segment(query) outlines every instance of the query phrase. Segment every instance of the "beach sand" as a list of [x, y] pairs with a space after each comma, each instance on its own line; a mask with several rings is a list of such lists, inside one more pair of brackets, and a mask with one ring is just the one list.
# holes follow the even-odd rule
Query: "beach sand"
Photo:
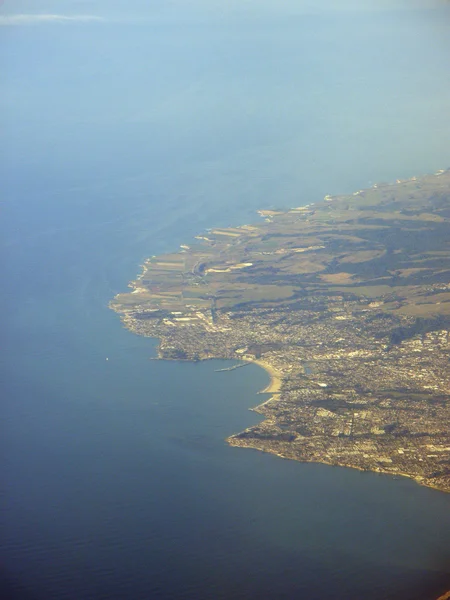
[[260, 359], [255, 359], [251, 361], [261, 367], [269, 373], [271, 379], [268, 385], [259, 393], [269, 393], [274, 394], [279, 393], [281, 389], [282, 379], [282, 374], [276, 369], [272, 365], [265, 361]]

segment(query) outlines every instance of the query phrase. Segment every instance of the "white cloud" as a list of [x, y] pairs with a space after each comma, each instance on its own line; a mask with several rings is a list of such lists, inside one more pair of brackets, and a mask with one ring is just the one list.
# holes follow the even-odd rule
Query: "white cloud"
[[88, 22], [99, 22], [105, 20], [100, 17], [92, 15], [71, 15], [49, 14], [13, 14], [9, 15], [0, 15], [0, 26], [29, 25], [55, 23]]

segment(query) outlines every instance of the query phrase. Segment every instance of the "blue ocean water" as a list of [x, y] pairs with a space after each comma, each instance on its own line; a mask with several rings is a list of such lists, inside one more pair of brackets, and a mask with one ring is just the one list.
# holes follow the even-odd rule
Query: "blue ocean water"
[[[103, 20], [30, 23], [2, 26], [4, 80], [1, 104], [5, 135], [2, 147], [2, 336], [1, 363], [3, 435], [2, 589], [6, 597], [37, 599], [262, 598], [412, 600], [433, 597], [450, 585], [450, 497], [405, 480], [318, 465], [302, 465], [257, 452], [227, 447], [223, 438], [259, 420], [248, 408], [257, 404], [268, 376], [255, 366], [219, 374], [220, 360], [196, 364], [153, 361], [155, 342], [130, 334], [108, 308], [108, 301], [128, 284], [146, 256], [175, 249], [206, 227], [254, 222], [257, 207], [303, 205], [328, 193], [350, 192], [379, 180], [389, 180], [449, 167], [448, 76], [450, 7], [441, 2], [386, 5], [318, 2], [248, 4], [248, 11], [197, 2], [165, 8], [132, 1], [126, 14], [117, 4], [98, 2], [67, 4], [68, 9], [90, 10]], [[29, 1], [17, 3], [23, 13], [35, 10]], [[49, 13], [62, 9], [50, 0], [45, 6]]]

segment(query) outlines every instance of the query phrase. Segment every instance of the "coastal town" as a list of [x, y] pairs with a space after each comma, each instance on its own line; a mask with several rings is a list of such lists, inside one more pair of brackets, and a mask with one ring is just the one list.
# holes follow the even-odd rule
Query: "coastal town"
[[421, 484], [450, 493], [450, 170], [391, 184], [382, 184], [344, 196], [326, 196], [323, 201], [294, 208], [260, 210], [260, 223], [207, 231], [175, 253], [147, 259], [130, 292], [117, 295], [110, 307], [121, 315], [124, 325], [137, 334], [159, 338], [159, 358], [194, 361], [217, 358], [260, 364], [272, 377], [262, 404], [253, 409], [262, 415], [262, 422], [228, 438], [230, 445], [257, 449], [295, 460], [322, 463], [410, 477]]

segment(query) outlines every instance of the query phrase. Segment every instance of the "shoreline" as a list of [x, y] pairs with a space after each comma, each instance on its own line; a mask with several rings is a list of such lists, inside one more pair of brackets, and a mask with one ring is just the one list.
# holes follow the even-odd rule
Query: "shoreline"
[[[233, 366], [217, 369], [225, 372], [253, 362], [269, 374], [269, 382], [257, 393], [266, 395], [258, 405], [247, 409], [265, 416], [259, 426], [231, 437], [232, 444], [251, 447], [301, 462], [313, 462], [407, 477], [426, 487], [450, 493], [450, 475], [443, 465], [450, 453], [450, 440], [442, 425], [448, 418], [448, 363], [445, 356], [450, 342], [449, 283], [429, 283], [442, 277], [442, 272], [433, 270], [444, 260], [440, 238], [445, 224], [450, 222], [439, 198], [450, 189], [450, 169], [430, 176], [380, 185], [348, 195], [329, 197], [310, 208], [269, 211], [268, 225], [217, 230], [215, 234], [232, 236], [224, 242], [220, 237], [182, 255], [166, 254], [157, 261], [144, 263], [144, 270], [130, 286], [142, 294], [117, 294], [109, 307], [120, 314], [123, 325], [138, 335], [159, 339], [158, 359], [180, 361], [231, 360]], [[370, 227], [395, 230], [396, 249], [400, 254], [421, 226], [434, 231], [429, 270], [423, 268], [422, 261], [406, 262], [392, 281], [386, 281], [385, 269], [397, 266], [395, 255], [388, 260], [363, 227], [368, 219]], [[233, 278], [215, 274], [231, 272], [228, 265], [257, 264], [260, 254], [275, 255], [249, 274], [239, 273], [239, 295]], [[292, 286], [267, 284], [266, 262], [287, 282], [296, 281], [307, 302], [297, 301]], [[367, 264], [382, 258], [382, 271], [374, 280], [367, 280]], [[346, 253], [339, 266], [329, 241], [337, 236]], [[322, 316], [319, 331], [301, 316], [306, 309]], [[369, 249], [354, 251], [352, 233], [361, 235]], [[335, 278], [322, 273], [327, 264], [338, 272]], [[214, 276], [205, 279], [204, 270], [209, 263]], [[408, 412], [411, 398], [415, 401], [412, 421]], [[145, 288], [136, 287], [140, 280], [148, 281]], [[342, 241], [342, 225], [347, 232]], [[421, 343], [415, 336], [422, 331]], [[398, 364], [404, 369], [399, 376]]]
[[[237, 360], [243, 364], [238, 364], [231, 367], [217, 370], [214, 372], [225, 372], [240, 368], [250, 364], [255, 364], [267, 372], [270, 378], [269, 383], [261, 390], [255, 393], [260, 394], [278, 394], [281, 392], [282, 380], [283, 376], [276, 368], [266, 361], [259, 359], [254, 359], [242, 357], [242, 356], [235, 359], [234, 357], [214, 356], [209, 356], [195, 360], [188, 358], [170, 358], [163, 355], [158, 347], [157, 352], [157, 356], [148, 358], [151, 360], [158, 360], [180, 362], [200, 362], [214, 360], [232, 361]], [[272, 397], [257, 406], [262, 406], [273, 399]], [[125, 325], [132, 333], [136, 333], [130, 328], [125, 323]], [[159, 340], [161, 339], [156, 337], [152, 339]], [[253, 410], [251, 407], [249, 410]]]
[[[396, 479], [401, 477], [412, 481], [418, 485], [446, 494], [449, 492], [436, 486], [425, 483], [420, 479], [406, 473], [398, 472], [395, 473], [381, 469], [366, 469], [356, 465], [348, 464], [339, 464], [326, 460], [309, 460], [303, 459], [283, 453], [279, 451], [268, 448], [264, 448], [247, 444], [236, 443], [236, 440], [240, 440], [237, 433], [227, 437], [226, 441], [230, 446], [238, 448], [244, 448], [251, 449], [273, 455], [281, 459], [294, 461], [303, 464], [320, 464], [332, 467], [353, 469], [362, 473], [366, 473], [376, 475], [384, 475]], [[436, 600], [450, 600], [450, 591], [445, 595]], [[267, 403], [266, 402], [252, 410], [258, 413], [257, 409]]]
[[[305, 460], [279, 451], [236, 442], [241, 439], [238, 437], [241, 432], [226, 437], [225, 441], [232, 447], [248, 448], [274, 455], [282, 459], [289, 460], [293, 460], [300, 463], [308, 464], [323, 464], [329, 466], [343, 468], [349, 468], [364, 472], [393, 477], [403, 477], [412, 480], [418, 485], [443, 493], [449, 493], [448, 491], [437, 486], [425, 482], [420, 478], [407, 473], [387, 471], [381, 468], [371, 469], [366, 469], [356, 465], [342, 463], [342, 464], [337, 463], [326, 460]], [[266, 418], [261, 408], [273, 401], [277, 401], [278, 397], [281, 392], [282, 380], [282, 374], [268, 362], [261, 359], [246, 358], [241, 356], [237, 360], [241, 361], [243, 367], [247, 364], [255, 364], [266, 371], [270, 377], [269, 384], [256, 394], [270, 394], [269, 398], [260, 404], [253, 407], [249, 407], [248, 410], [263, 415], [263, 423]], [[178, 362], [196, 362], [191, 359], [175, 359], [162, 356], [158, 346], [157, 355], [149, 360], [165, 360]], [[209, 356], [199, 359], [199, 361], [216, 360], [232, 361], [234, 358], [219, 356]], [[446, 594], [436, 600], [450, 600], [450, 591]], [[152, 339], [160, 340], [161, 338], [156, 337]], [[124, 325], [134, 333], [133, 330]]]
[[[261, 394], [269, 393], [267, 394], [276, 394], [280, 393], [282, 382], [282, 374], [274, 367], [269, 363], [261, 359], [245, 359], [241, 359], [247, 363], [255, 364], [263, 369], [269, 374], [270, 380], [267, 386], [262, 390], [256, 393]], [[264, 405], [272, 399], [272, 398], [264, 402], [260, 406]]]

